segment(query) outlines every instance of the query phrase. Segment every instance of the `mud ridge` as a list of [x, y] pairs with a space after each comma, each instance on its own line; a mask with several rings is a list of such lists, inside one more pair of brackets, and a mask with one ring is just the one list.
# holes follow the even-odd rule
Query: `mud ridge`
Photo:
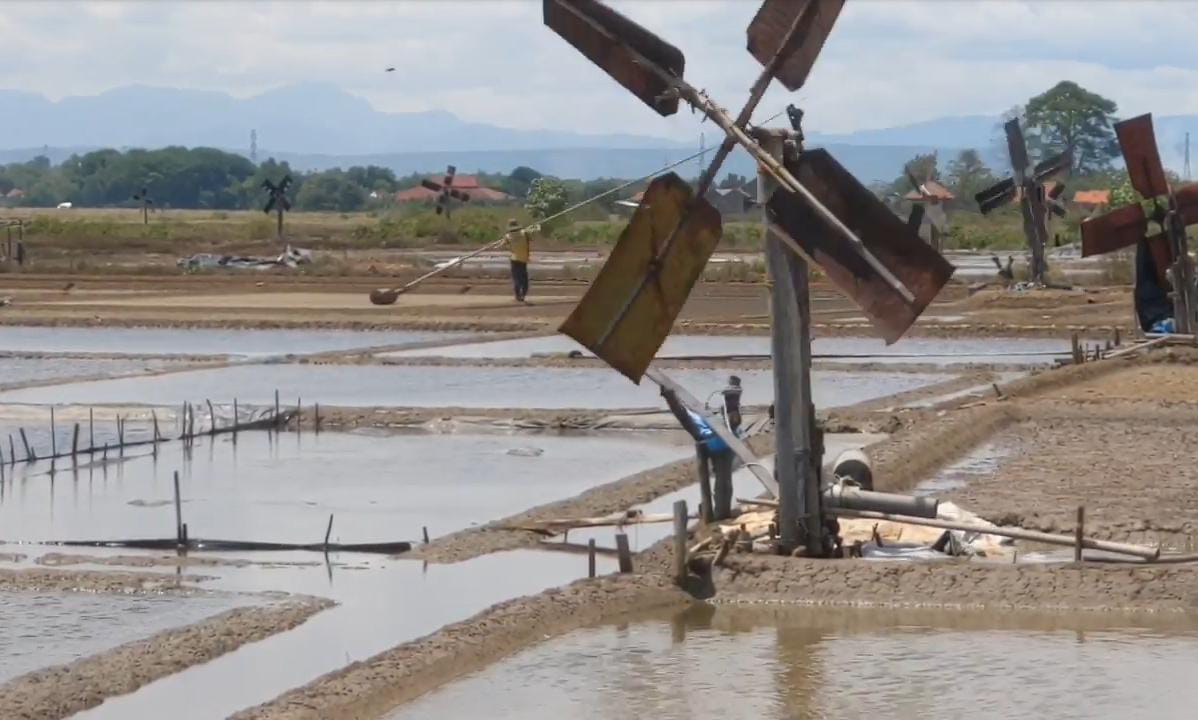
[[18, 677], [0, 687], [0, 717], [16, 720], [59, 720], [100, 704], [107, 698], [130, 693], [151, 682], [213, 659], [244, 645], [296, 627], [332, 603], [326, 600], [304, 599], [263, 607], [234, 609], [186, 627], [168, 630], [68, 664], [41, 669]]

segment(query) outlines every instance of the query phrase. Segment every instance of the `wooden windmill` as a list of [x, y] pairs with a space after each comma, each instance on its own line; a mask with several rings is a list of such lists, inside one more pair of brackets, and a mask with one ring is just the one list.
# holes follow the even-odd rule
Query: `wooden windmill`
[[436, 214], [444, 214], [448, 220], [451, 213], [453, 200], [468, 202], [470, 198], [469, 194], [453, 187], [456, 170], [455, 166], [449, 165], [441, 183], [426, 179], [422, 180], [421, 186], [438, 193], [436, 208]]
[[929, 226], [929, 243], [938, 251], [943, 250], [943, 240], [948, 230], [948, 219], [945, 205], [955, 199], [954, 194], [932, 177], [930, 171], [922, 182], [917, 180], [909, 164], [903, 169], [913, 189], [902, 198], [913, 204], [908, 221], [918, 233], [926, 216]]
[[1014, 200], [1018, 200], [1022, 211], [1024, 231], [1031, 254], [1030, 278], [1034, 284], [1044, 286], [1047, 267], [1045, 249], [1048, 243], [1048, 213], [1064, 216], [1065, 210], [1061, 198], [1065, 188], [1064, 184], [1056, 183], [1050, 188], [1045, 184], [1048, 179], [1070, 167], [1072, 155], [1067, 151], [1050, 157], [1031, 167], [1023, 132], [1016, 117], [1004, 125], [1011, 164], [1014, 175], [975, 195], [981, 213], [985, 214]]
[[281, 241], [283, 237], [283, 221], [284, 213], [291, 210], [291, 203], [286, 194], [292, 182], [291, 176], [287, 175], [277, 184], [268, 179], [264, 179], [261, 187], [268, 192], [268, 198], [263, 208], [264, 213], [269, 214], [274, 211], [277, 217], [277, 238]]
[[153, 206], [153, 200], [149, 197], [147, 188], [143, 186], [140, 190], [132, 195], [132, 199], [140, 202], [142, 206], [143, 224], [148, 224], [148, 216], [151, 204]]
[[[750, 117], [773, 78], [793, 92], [803, 85], [843, 5], [843, 0], [765, 0], [748, 28], [748, 50], [765, 68], [751, 87], [745, 105], [735, 117], [683, 79], [685, 57], [678, 48], [596, 0], [544, 0], [544, 23], [656, 112], [666, 116], [675, 113], [683, 100], [715, 123], [726, 135], [694, 190], [674, 173], [654, 179], [593, 284], [560, 329], [635, 382], [641, 381], [723, 233], [720, 215], [704, 198], [731, 148], [739, 144], [759, 162], [759, 189], [768, 227], [766, 260], [771, 277], [777, 452], [777, 481], [758, 467], [751, 470], [780, 498], [781, 545], [788, 550], [803, 544], [811, 554], [825, 554], [827, 547], [819, 475], [821, 446], [814, 432], [810, 382], [808, 259], [819, 265], [834, 284], [856, 301], [889, 343], [901, 336], [947, 281], [953, 269], [824, 150], [804, 152], [795, 132], [750, 128]], [[650, 377], [665, 387], [669, 383], [650, 371]]]
[[[1130, 246], [1137, 245], [1137, 311], [1142, 329], [1148, 332], [1163, 313], [1149, 306], [1169, 305], [1168, 298], [1172, 297], [1172, 316], [1178, 333], [1190, 333], [1194, 330], [1198, 295], [1194, 286], [1194, 270], [1188, 254], [1186, 226], [1198, 224], [1198, 184], [1190, 184], [1175, 188], [1169, 183], [1160, 159], [1151, 114], [1146, 114], [1114, 124], [1132, 188], [1152, 204], [1152, 214], [1148, 215], [1140, 202], [1122, 206], [1083, 221], [1081, 225], [1083, 257], [1106, 253]], [[1150, 219], [1160, 231], [1149, 236]]]

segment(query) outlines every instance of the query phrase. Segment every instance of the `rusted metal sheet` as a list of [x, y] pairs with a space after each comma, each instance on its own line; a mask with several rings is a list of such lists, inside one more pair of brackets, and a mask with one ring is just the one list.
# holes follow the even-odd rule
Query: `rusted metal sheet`
[[1186, 185], [1175, 191], [1175, 198], [1177, 210], [1186, 226], [1198, 224], [1198, 183]]
[[1169, 192], [1168, 184], [1160, 158], [1154, 132], [1151, 114], [1146, 114], [1114, 124], [1114, 126], [1125, 161], [1132, 187], [1144, 197], [1149, 198], [1165, 195]]
[[1141, 204], [1135, 204], [1122, 206], [1099, 216], [1082, 220], [1080, 227], [1082, 238], [1082, 257], [1103, 254], [1133, 245], [1146, 236], [1148, 228], [1148, 221]]
[[[600, 272], [580, 302], [558, 330], [589, 349], [618, 371], [637, 383], [669, 333], [676, 318], [721, 236], [722, 224], [720, 213], [702, 198], [692, 205], [693, 193], [689, 185], [673, 172], [655, 179], [645, 191], [643, 199]], [[685, 214], [686, 222], [658, 264], [654, 258]], [[631, 297], [636, 296], [621, 319], [620, 315]], [[647, 276], [652, 278], [638, 295], [638, 290]]]
[[679, 79], [683, 76], [685, 60], [682, 52], [653, 33], [596, 0], [543, 0], [544, 23], [646, 104], [665, 117], [677, 112], [679, 101], [677, 96], [666, 92], [672, 88], [663, 78], [637, 61], [637, 53]]
[[[844, 0], [765, 0], [748, 27], [748, 50], [764, 66], [769, 66], [776, 55], [782, 54], [773, 74], [790, 91], [798, 90], [805, 82], [844, 4]], [[792, 35], [787, 47], [783, 47], [790, 30], [797, 23], [797, 32]]]
[[787, 162], [786, 167], [812, 194], [861, 239], [865, 246], [915, 297], [910, 305], [803, 202], [787, 190], [781, 189], [775, 192], [769, 203], [771, 229], [822, 269], [832, 283], [857, 303], [888, 344], [897, 341], [950, 279], [954, 268], [824, 150], [813, 150]]
[[1004, 126], [1012, 168], [1017, 179], [1022, 179], [1027, 171], [1029, 162], [1026, 143], [1017, 117], [1007, 122]]
[[1050, 157], [1036, 164], [1033, 173], [1034, 178], [1038, 181], [1043, 181], [1050, 177], [1066, 170], [1072, 165], [1072, 155], [1069, 150]]
[[1013, 179], [1007, 178], [975, 195], [975, 199], [979, 206], [980, 212], [985, 214], [1013, 200], [1016, 196], [1017, 187]]

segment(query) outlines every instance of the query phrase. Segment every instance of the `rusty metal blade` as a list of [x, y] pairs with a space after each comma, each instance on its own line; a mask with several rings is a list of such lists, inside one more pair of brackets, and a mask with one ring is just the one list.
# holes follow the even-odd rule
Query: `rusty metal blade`
[[1004, 126], [1012, 168], [1017, 180], [1021, 180], [1026, 172], [1029, 162], [1026, 143], [1017, 117], [1007, 122]]
[[596, 0], [543, 0], [544, 23], [646, 104], [665, 117], [678, 112], [678, 97], [671, 95], [663, 97], [670, 88], [662, 78], [637, 62], [629, 48], [678, 78], [683, 76], [685, 61], [682, 52], [653, 33]]
[[[805, 82], [844, 4], [844, 0], [765, 0], [748, 27], [748, 50], [764, 66], [768, 67], [776, 55], [782, 55], [773, 75], [790, 91], [798, 90]], [[798, 21], [797, 31], [785, 48], [783, 45], [791, 28]]]
[[1033, 171], [1033, 177], [1038, 181], [1042, 182], [1052, 176], [1062, 172], [1069, 168], [1072, 163], [1072, 155], [1070, 151], [1065, 151], [1037, 163]]
[[1175, 191], [1174, 198], [1177, 210], [1186, 226], [1198, 224], [1198, 183], [1186, 185]]
[[[559, 330], [589, 349], [618, 371], [637, 383], [669, 333], [677, 316], [720, 238], [722, 225], [720, 213], [706, 200], [700, 199], [692, 205], [693, 192], [687, 183], [672, 172], [654, 180], [645, 192], [642, 201], [592, 285]], [[686, 222], [662, 258], [654, 277], [653, 261], [661, 246], [685, 215]], [[637, 296], [620, 319], [628, 297]], [[652, 278], [641, 292], [636, 294], [646, 276]]]
[[1087, 257], [1110, 252], [1133, 245], [1146, 236], [1148, 228], [1148, 220], [1141, 205], [1137, 203], [1120, 207], [1098, 216], [1082, 220], [1080, 227], [1082, 239], [1082, 256]]
[[444, 186], [433, 181], [426, 179], [422, 179], [420, 185], [425, 188], [431, 190], [435, 192], [441, 192]]
[[1016, 186], [1013, 179], [1008, 178], [976, 194], [975, 199], [979, 206], [980, 211], [984, 214], [1013, 200], [1016, 196]]
[[786, 163], [787, 169], [824, 205], [855, 232], [865, 246], [915, 297], [910, 305], [867, 263], [802, 201], [785, 188], [777, 190], [769, 203], [771, 229], [822, 268], [831, 282], [857, 303], [889, 344], [899, 339], [937, 294], [952, 275], [954, 268], [824, 150], [811, 150]]
[[1168, 194], [1169, 187], [1160, 158], [1153, 127], [1152, 117], [1150, 113], [1116, 123], [1114, 126], [1124, 158], [1132, 187], [1145, 198], [1150, 198]]

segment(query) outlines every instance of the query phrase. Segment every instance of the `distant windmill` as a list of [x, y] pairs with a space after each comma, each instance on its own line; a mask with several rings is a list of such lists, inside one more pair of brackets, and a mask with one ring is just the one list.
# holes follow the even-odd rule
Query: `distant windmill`
[[147, 188], [143, 186], [140, 191], [132, 195], [133, 200], [141, 202], [143, 215], [143, 224], [148, 225], [148, 215], [150, 207], [153, 203], [152, 199], [148, 196], [148, 192]]
[[908, 180], [914, 189], [902, 198], [912, 203], [912, 208], [908, 223], [918, 233], [925, 215], [929, 223], [929, 240], [932, 247], [939, 251], [943, 249], [943, 240], [947, 233], [948, 219], [944, 204], [956, 198], [953, 193], [932, 178], [931, 169], [922, 182], [916, 179], [910, 165], [903, 168]]
[[449, 220], [453, 199], [468, 203], [470, 198], [469, 194], [454, 188], [453, 183], [456, 172], [456, 166], [449, 165], [441, 184], [427, 179], [421, 181], [422, 186], [439, 194], [437, 200], [436, 211], [437, 215], [444, 213]]
[[263, 209], [264, 213], [268, 214], [273, 211], [277, 213], [277, 237], [281, 241], [283, 237], [283, 220], [284, 212], [291, 210], [291, 202], [286, 198], [286, 193], [293, 180], [288, 174], [277, 184], [266, 178], [261, 187], [268, 192], [268, 199]]

